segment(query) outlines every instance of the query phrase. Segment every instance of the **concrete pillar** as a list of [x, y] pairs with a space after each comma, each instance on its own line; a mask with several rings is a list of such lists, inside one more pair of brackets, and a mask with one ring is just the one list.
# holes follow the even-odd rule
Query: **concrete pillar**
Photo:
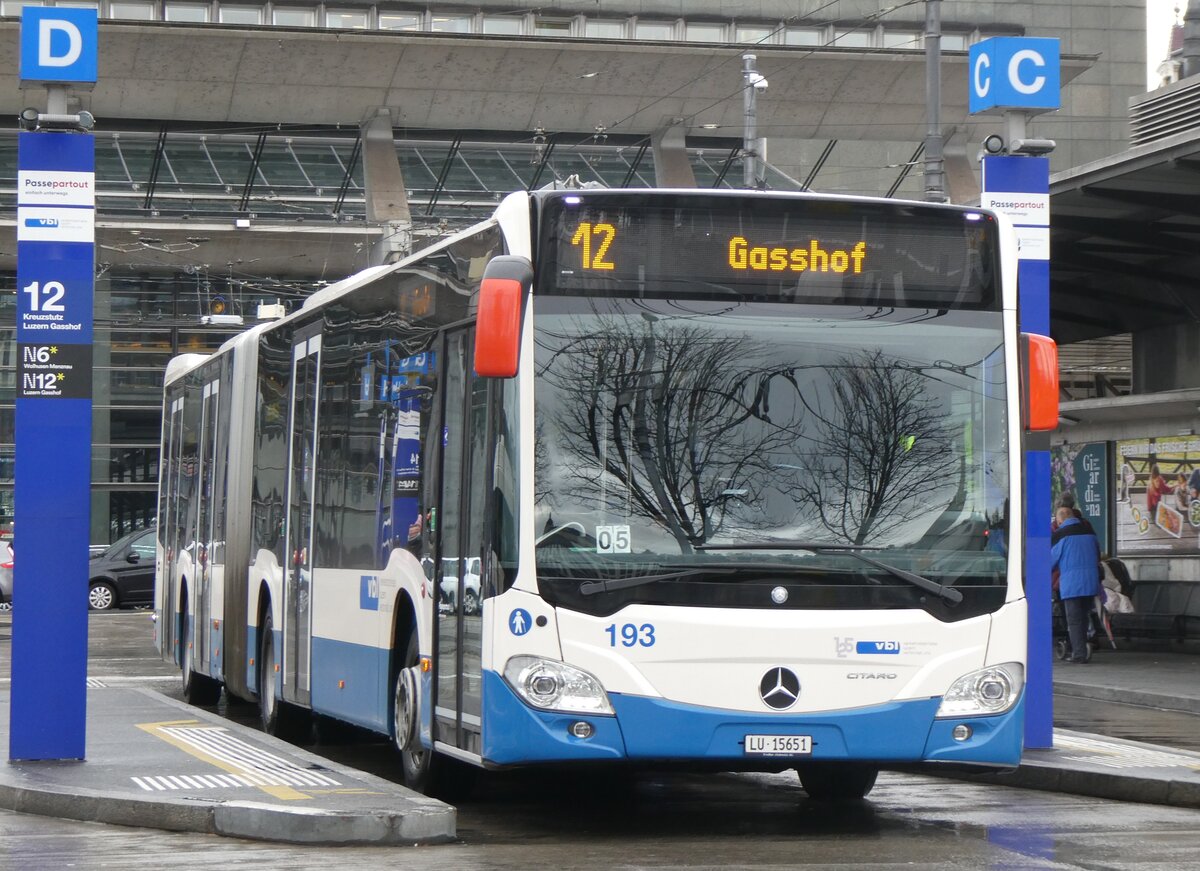
[[366, 220], [371, 223], [382, 224], [385, 229], [384, 235], [372, 248], [370, 260], [372, 265], [394, 262], [411, 253], [412, 223], [407, 191], [395, 146], [391, 111], [385, 108], [365, 119], [361, 126], [362, 150], [366, 204]]
[[656, 186], [662, 188], [697, 188], [695, 177], [686, 150], [686, 131], [684, 127], [676, 125], [658, 129], [652, 134], [651, 141], [654, 160]]
[[943, 169], [947, 202], [964, 205], [980, 202], [981, 189], [979, 179], [974, 168], [977, 164], [976, 155], [967, 153], [972, 147], [978, 151], [978, 143], [970, 143], [964, 131], [957, 129], [946, 134], [943, 151]]

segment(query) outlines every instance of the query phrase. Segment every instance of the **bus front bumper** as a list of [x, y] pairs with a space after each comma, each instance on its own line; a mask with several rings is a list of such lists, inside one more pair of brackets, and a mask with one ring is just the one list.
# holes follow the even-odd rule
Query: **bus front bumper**
[[[538, 711], [525, 704], [496, 672], [484, 672], [483, 762], [493, 765], [611, 760], [669, 761], [702, 760], [728, 762], [730, 768], [790, 767], [805, 761], [857, 760], [899, 763], [930, 761], [1005, 766], [1017, 766], [1022, 748], [1024, 696], [1005, 714], [936, 720], [939, 698], [905, 701], [841, 711], [794, 714], [759, 714], [685, 705], [657, 698], [609, 693], [615, 717]], [[756, 756], [745, 753], [745, 735], [809, 735], [813, 752], [803, 756]], [[588, 738], [576, 738], [576, 723], [589, 723], [593, 731]], [[966, 725], [970, 737], [955, 739], [954, 728]]]

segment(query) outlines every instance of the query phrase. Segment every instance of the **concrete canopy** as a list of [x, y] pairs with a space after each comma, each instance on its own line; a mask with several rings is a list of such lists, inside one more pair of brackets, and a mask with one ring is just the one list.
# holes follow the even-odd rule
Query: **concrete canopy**
[[1193, 130], [1055, 175], [1051, 180], [1051, 329], [1057, 341], [1064, 343], [1167, 325], [1200, 323], [1200, 297], [1195, 280], [1200, 271], [1200, 131]]
[[[740, 56], [752, 48], [771, 86], [759, 102], [759, 124], [789, 138], [921, 141], [925, 134], [925, 59], [922, 51], [734, 46], [697, 43], [651, 43], [363, 31], [239, 27], [158, 22], [105, 23], [100, 26], [99, 79], [94, 91], [81, 95], [81, 104], [103, 123], [108, 119], [244, 123], [358, 124], [373, 108], [390, 107], [400, 126], [411, 128], [575, 131], [591, 134], [598, 124], [622, 132], [647, 133], [680, 120], [688, 126], [717, 125], [738, 137], [743, 121]], [[41, 88], [20, 89], [17, 82], [19, 21], [0, 21], [0, 111], [13, 114], [44, 99]], [[967, 53], [955, 52], [943, 55], [943, 121], [948, 129], [967, 123]], [[1092, 65], [1094, 57], [1063, 57], [1061, 75], [1064, 85]]]

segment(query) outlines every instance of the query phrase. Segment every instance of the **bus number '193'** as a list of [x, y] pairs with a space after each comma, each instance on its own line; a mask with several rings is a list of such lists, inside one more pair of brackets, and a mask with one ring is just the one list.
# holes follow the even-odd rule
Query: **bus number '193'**
[[611, 624], [604, 630], [610, 635], [610, 647], [617, 647], [619, 633], [621, 646], [629, 648], [639, 645], [649, 647], [655, 645], [655, 628], [653, 624], [643, 624], [639, 626], [630, 622], [619, 627], [615, 624]]

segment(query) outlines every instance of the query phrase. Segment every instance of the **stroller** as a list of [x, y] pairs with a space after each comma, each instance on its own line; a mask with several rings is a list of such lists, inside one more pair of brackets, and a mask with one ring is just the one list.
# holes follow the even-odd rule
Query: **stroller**
[[[1085, 661], [1090, 661], [1097, 639], [1106, 638], [1112, 649], [1117, 649], [1108, 614], [1105, 610], [1101, 596], [1096, 596], [1093, 601], [1093, 607], [1089, 615]], [[1052, 636], [1055, 654], [1059, 660], [1067, 660], [1072, 653], [1065, 613], [1065, 606], [1055, 589], [1052, 605]]]

